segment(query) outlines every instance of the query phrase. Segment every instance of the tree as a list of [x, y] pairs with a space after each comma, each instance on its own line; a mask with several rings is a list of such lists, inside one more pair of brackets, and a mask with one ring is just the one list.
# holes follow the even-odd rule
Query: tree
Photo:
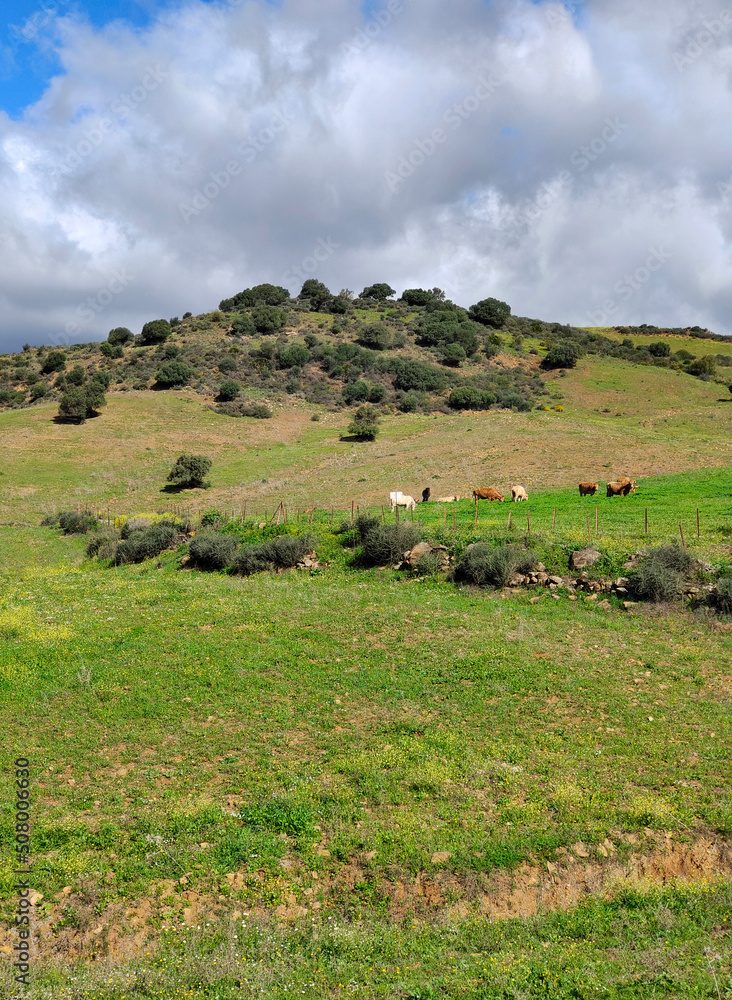
[[235, 314], [232, 320], [232, 327], [231, 331], [232, 335], [239, 337], [252, 336], [256, 333], [256, 328], [252, 317], [248, 314]]
[[370, 298], [375, 299], [380, 302], [387, 300], [395, 295], [395, 290], [385, 283], [378, 283], [365, 287], [361, 294], [360, 298]]
[[471, 306], [468, 312], [471, 319], [484, 325], [499, 329], [503, 327], [506, 321], [511, 314], [510, 306], [506, 303], [494, 298], [487, 298], [478, 302]]
[[686, 369], [689, 374], [704, 378], [716, 375], [716, 363], [715, 358], [711, 355], [705, 355], [689, 363]]
[[103, 382], [93, 378], [86, 386], [73, 386], [65, 390], [60, 399], [58, 416], [62, 421], [78, 423], [82, 423], [89, 417], [97, 415], [98, 411], [106, 402]]
[[61, 351], [50, 351], [45, 357], [41, 367], [41, 371], [46, 374], [63, 371], [65, 368], [67, 355]]
[[348, 434], [363, 440], [374, 441], [378, 433], [379, 418], [377, 410], [372, 406], [367, 404], [359, 407], [356, 412], [348, 428]]
[[466, 352], [460, 344], [456, 342], [452, 342], [444, 345], [442, 349], [442, 357], [443, 363], [449, 366], [458, 367], [467, 357]]
[[185, 385], [191, 377], [195, 374], [195, 370], [184, 362], [175, 360], [171, 360], [160, 367], [156, 373], [156, 380], [158, 384], [164, 388]]
[[106, 357], [114, 359], [118, 359], [124, 357], [124, 352], [122, 346], [119, 344], [113, 345], [106, 341], [101, 343], [100, 348], [101, 353]]
[[660, 358], [666, 358], [670, 356], [670, 348], [669, 344], [663, 341], [658, 341], [648, 345], [648, 351], [652, 356]]
[[431, 292], [420, 288], [413, 289], [407, 289], [402, 293], [401, 300], [408, 304], [414, 306], [425, 306], [434, 299]]
[[542, 362], [542, 367], [546, 369], [574, 368], [580, 355], [580, 348], [573, 343], [566, 341], [557, 344], [550, 349]]
[[287, 320], [287, 315], [284, 310], [268, 305], [258, 305], [253, 310], [251, 314], [251, 319], [256, 330], [261, 333], [265, 333], [276, 332], [285, 327]]
[[228, 379], [220, 382], [218, 396], [219, 400], [226, 402], [234, 400], [237, 396], [242, 386], [236, 381], [232, 379]]
[[231, 312], [245, 308], [252, 308], [259, 304], [277, 306], [286, 302], [290, 297], [289, 290], [281, 286], [265, 283], [243, 290], [232, 297], [221, 301], [218, 308], [224, 312]]
[[147, 345], [162, 343], [171, 336], [172, 329], [168, 320], [162, 319], [157, 319], [144, 324], [141, 333], [141, 343]]
[[134, 339], [132, 332], [127, 327], [118, 327], [109, 331], [107, 342], [113, 345], [124, 345], [132, 343]]
[[86, 380], [86, 374], [83, 368], [77, 365], [68, 372], [66, 374], [66, 381], [72, 385], [78, 386], [82, 385]]
[[205, 485], [205, 478], [212, 467], [212, 460], [203, 455], [183, 454], [177, 458], [167, 478], [167, 481], [181, 488], [201, 487]]
[[311, 311], [324, 311], [329, 305], [332, 298], [332, 294], [325, 284], [312, 278], [305, 281], [299, 294], [298, 299], [305, 299], [309, 301]]

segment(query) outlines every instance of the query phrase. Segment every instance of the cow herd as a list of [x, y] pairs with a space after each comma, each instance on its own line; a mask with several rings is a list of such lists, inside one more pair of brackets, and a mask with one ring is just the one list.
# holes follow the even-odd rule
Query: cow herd
[[[616, 481], [608, 482], [606, 487], [607, 497], [626, 496], [636, 491], [636, 481], [624, 477]], [[399, 491], [393, 491], [389, 493], [390, 510], [400, 507], [404, 507], [410, 510], [414, 510], [418, 502], [413, 496]], [[505, 498], [498, 490], [492, 487], [477, 487], [472, 492], [473, 500], [477, 504], [479, 500], [483, 500], [504, 502]], [[421, 502], [448, 503], [459, 501], [460, 497], [455, 495], [432, 498], [431, 490], [428, 486], [422, 492]], [[579, 496], [594, 496], [599, 488], [599, 484], [595, 482], [579, 482]], [[513, 502], [528, 501], [528, 493], [522, 485], [516, 485], [511, 488], [511, 498]]]

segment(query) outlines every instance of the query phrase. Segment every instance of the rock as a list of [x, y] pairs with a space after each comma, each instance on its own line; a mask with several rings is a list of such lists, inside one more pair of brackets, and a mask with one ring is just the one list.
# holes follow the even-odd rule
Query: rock
[[412, 569], [416, 568], [419, 561], [424, 555], [428, 554], [432, 551], [432, 547], [429, 542], [423, 541], [414, 546], [409, 552], [405, 553], [405, 560]]
[[570, 557], [569, 568], [573, 570], [581, 570], [586, 567], [590, 567], [596, 564], [601, 559], [601, 553], [595, 549], [591, 548], [574, 551]]
[[627, 588], [623, 587], [615, 587], [615, 593], [618, 597], [622, 597], [627, 596], [628, 592]]
[[623, 606], [625, 610], [631, 610], [636, 607], [638, 602], [628, 601], [624, 601]]
[[548, 575], [545, 571], [541, 571], [536, 574], [536, 580], [539, 585], [544, 585], [550, 580]]
[[533, 597], [531, 598], [529, 603], [532, 604], [536, 604], [542, 600], [542, 598], [538, 596], [537, 597]]
[[629, 581], [627, 577], [619, 577], [615, 580], [614, 585], [619, 588], [626, 588]]
[[441, 864], [446, 862], [451, 859], [451, 852], [444, 851], [434, 852], [431, 858], [431, 862], [434, 864]]
[[597, 607], [606, 610], [611, 610], [612, 606], [609, 600], [606, 599], [598, 603]]
[[513, 587], [524, 585], [526, 581], [526, 578], [523, 574], [514, 572], [509, 577], [507, 583], [508, 586]]
[[715, 632], [722, 633], [728, 633], [732, 632], [732, 623], [727, 623], [715, 622], [713, 627]]
[[546, 572], [546, 568], [542, 562], [538, 562], [535, 567], [535, 572], [540, 573]]
[[592, 593], [584, 598], [585, 602], [591, 602], [595, 601], [599, 598], [598, 597], [596, 593]]
[[559, 576], [554, 575], [549, 577], [549, 582], [555, 584], [558, 586], [563, 586], [564, 582], [563, 578]]
[[589, 858], [589, 851], [585, 845], [581, 842], [576, 842], [572, 847], [573, 852], [579, 857], [584, 858]]

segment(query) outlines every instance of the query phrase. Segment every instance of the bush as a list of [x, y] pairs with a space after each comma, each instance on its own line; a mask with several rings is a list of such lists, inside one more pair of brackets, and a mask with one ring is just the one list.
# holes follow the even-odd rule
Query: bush
[[367, 348], [374, 350], [387, 350], [394, 345], [394, 336], [388, 325], [381, 323], [374, 323], [366, 326], [358, 331], [357, 339], [360, 344]]
[[50, 374], [54, 372], [64, 371], [67, 357], [65, 353], [61, 351], [50, 351], [44, 358], [41, 367], [41, 371], [45, 374]]
[[190, 454], [182, 454], [176, 460], [167, 478], [168, 482], [183, 488], [199, 487], [204, 485], [205, 478], [212, 466], [212, 460], [205, 456]]
[[241, 390], [241, 385], [237, 381], [230, 379], [224, 381], [219, 385], [218, 398], [219, 400], [227, 402], [235, 399]]
[[106, 341], [101, 343], [100, 348], [101, 353], [106, 357], [112, 359], [118, 359], [124, 357], [124, 352], [122, 346], [118, 344], [114, 345]]
[[231, 298], [222, 300], [219, 305], [219, 309], [224, 312], [229, 312], [245, 308], [252, 308], [260, 304], [279, 306], [288, 300], [290, 294], [287, 288], [266, 283], [245, 289]]
[[93, 380], [85, 387], [75, 386], [63, 392], [59, 403], [58, 418], [68, 422], [82, 423], [89, 417], [97, 415], [98, 409], [106, 403], [103, 386], [100, 381]]
[[715, 603], [718, 610], [724, 614], [732, 615], [732, 575], [720, 578], [717, 584], [717, 591], [715, 597]]
[[640, 599], [655, 601], [667, 601], [677, 597], [682, 590], [686, 579], [691, 575], [694, 564], [692, 557], [679, 546], [669, 544], [660, 546], [649, 551], [629, 578], [628, 588], [632, 595]]
[[99, 523], [96, 517], [88, 512], [82, 513], [71, 511], [67, 511], [58, 513], [55, 521], [62, 530], [64, 534], [85, 534]]
[[266, 333], [277, 332], [285, 327], [287, 319], [287, 313], [283, 310], [272, 306], [264, 305], [259, 305], [252, 310], [251, 317], [252, 321], [256, 330], [261, 333]]
[[256, 332], [255, 324], [250, 315], [246, 314], [241, 314], [233, 316], [231, 332], [234, 336], [241, 337], [253, 336]]
[[91, 536], [86, 547], [86, 554], [88, 558], [97, 557], [101, 559], [110, 559], [114, 557], [118, 540], [118, 534], [113, 528], [107, 528]]
[[237, 571], [247, 575], [257, 572], [291, 568], [301, 561], [308, 552], [312, 550], [314, 542], [311, 535], [298, 536], [284, 535], [260, 544], [242, 546], [236, 560]]
[[373, 441], [377, 437], [379, 426], [379, 417], [377, 412], [374, 407], [367, 404], [359, 407], [348, 427], [348, 434], [363, 440]]
[[165, 388], [185, 385], [195, 374], [195, 370], [183, 361], [178, 361], [174, 360], [166, 363], [161, 366], [156, 373], [155, 377], [158, 384]]
[[481, 586], [487, 585], [505, 586], [513, 572], [529, 572], [537, 562], [534, 552], [517, 545], [502, 545], [496, 548], [482, 542], [473, 545], [468, 548], [455, 570], [455, 579]]
[[221, 570], [235, 563], [238, 546], [237, 540], [232, 535], [224, 535], [213, 531], [199, 534], [191, 541], [189, 552], [191, 563], [197, 568], [205, 570]]
[[489, 326], [498, 329], [504, 326], [505, 322], [511, 314], [511, 309], [508, 304], [494, 298], [487, 298], [471, 306], [468, 312], [471, 319], [485, 326]]
[[146, 559], [155, 557], [170, 547], [177, 536], [177, 531], [174, 525], [168, 521], [162, 521], [155, 524], [132, 531], [127, 539], [118, 544], [114, 559], [117, 565], [141, 562]]
[[148, 345], [161, 343], [169, 338], [172, 332], [171, 326], [168, 320], [161, 319], [145, 322], [141, 332], [141, 344]]
[[330, 304], [333, 297], [330, 291], [325, 284], [313, 278], [305, 280], [297, 299], [309, 301], [310, 310], [317, 312], [325, 311]]
[[363, 566], [378, 566], [398, 563], [402, 561], [405, 552], [413, 548], [421, 538], [421, 533], [413, 524], [406, 522], [395, 524], [383, 524], [378, 519], [366, 516], [357, 517], [354, 527], [355, 540], [360, 544], [360, 551], [357, 562]]
[[81, 386], [86, 380], [86, 374], [83, 368], [77, 365], [66, 373], [66, 382], [76, 386]]
[[455, 342], [445, 344], [441, 352], [442, 362], [449, 366], [458, 367], [467, 357], [466, 352], [460, 344]]
[[32, 400], [36, 400], [45, 396], [48, 392], [48, 386], [42, 382], [32, 385], [30, 392], [30, 396]]
[[371, 298], [382, 302], [390, 298], [395, 295], [395, 290], [386, 283], [376, 283], [364, 288], [361, 294], [360, 298]]
[[107, 338], [107, 342], [111, 345], [124, 345], [132, 343], [134, 339], [132, 332], [128, 328], [122, 327], [111, 329]]
[[668, 358], [671, 352], [669, 344], [663, 341], [660, 341], [649, 344], [647, 350], [653, 356], [659, 358]]
[[308, 362], [310, 358], [310, 352], [303, 344], [293, 343], [277, 351], [277, 362], [279, 367], [285, 369], [300, 367]]
[[151, 523], [149, 519], [141, 517], [137, 518], [130, 518], [126, 520], [121, 529], [121, 538], [126, 541], [134, 532], [149, 527]]
[[449, 407], [455, 409], [463, 409], [480, 410], [487, 409], [497, 401], [497, 397], [492, 393], [478, 389], [476, 386], [459, 386], [452, 390], [447, 402]]
[[273, 417], [273, 411], [266, 404], [260, 403], [250, 403], [226, 402], [216, 408], [215, 412], [232, 417], [248, 417], [258, 419], [268, 419]]
[[578, 346], [570, 342], [562, 342], [550, 348], [542, 363], [542, 367], [546, 369], [574, 368], [580, 356], [581, 350]]

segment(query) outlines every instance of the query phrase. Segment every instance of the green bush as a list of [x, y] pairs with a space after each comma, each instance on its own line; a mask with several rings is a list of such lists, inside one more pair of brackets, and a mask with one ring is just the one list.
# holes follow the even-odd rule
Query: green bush
[[205, 456], [190, 454], [182, 454], [176, 460], [167, 478], [168, 482], [183, 488], [200, 487], [204, 485], [205, 479], [212, 466], [212, 460]]
[[45, 355], [41, 367], [41, 371], [45, 374], [50, 374], [54, 372], [64, 371], [67, 357], [63, 351], [51, 351]]
[[246, 314], [236, 314], [232, 320], [232, 327], [231, 332], [234, 336], [241, 337], [253, 336], [256, 332], [255, 324], [250, 315]]
[[505, 586], [513, 572], [529, 572], [537, 562], [536, 555], [531, 551], [512, 544], [493, 547], [482, 541], [469, 547], [455, 569], [455, 579], [480, 586], [488, 585]]
[[463, 409], [480, 410], [487, 409], [497, 401], [496, 395], [490, 392], [481, 390], [474, 386], [466, 385], [468, 386], [460, 386], [452, 390], [447, 402], [450, 408], [462, 410]]
[[409, 522], [401, 522], [397, 524], [383, 524], [378, 519], [366, 516], [357, 517], [354, 527], [354, 540], [361, 546], [357, 561], [360, 566], [382, 566], [401, 562], [405, 552], [414, 547], [421, 538], [420, 530]]
[[628, 589], [634, 597], [645, 600], [656, 601], [668, 601], [677, 597], [682, 590], [687, 579], [693, 575], [694, 559], [678, 545], [666, 544], [650, 550], [641, 560], [637, 568], [629, 577]]
[[357, 339], [360, 344], [369, 349], [380, 351], [386, 350], [394, 346], [394, 335], [391, 329], [385, 323], [374, 323], [366, 326], [358, 331]]
[[112, 359], [118, 359], [124, 357], [124, 352], [122, 346], [118, 344], [112, 344], [106, 341], [101, 343], [100, 348], [101, 353], [106, 357]]
[[718, 610], [724, 614], [732, 615], [732, 575], [721, 577], [717, 584], [717, 591], [715, 597], [715, 603]]
[[56, 518], [56, 522], [65, 534], [85, 534], [90, 530], [98, 526], [99, 522], [95, 516], [88, 512], [83, 513], [72, 511], [59, 512]]
[[77, 365], [65, 374], [67, 383], [77, 386], [83, 385], [86, 380], [86, 375], [85, 371], [82, 367]]
[[259, 544], [241, 546], [236, 561], [236, 567], [238, 571], [246, 575], [258, 572], [280, 569], [292, 568], [303, 559], [307, 552], [312, 550], [314, 542], [312, 536], [308, 535], [300, 536], [284, 535]]
[[38, 382], [31, 387], [30, 392], [30, 396], [33, 401], [44, 397], [49, 392], [48, 386], [42, 382]]
[[367, 404], [359, 407], [348, 427], [348, 434], [363, 440], [374, 441], [377, 435], [379, 428], [379, 417], [377, 412], [374, 407]]
[[251, 317], [253, 323], [256, 330], [261, 333], [270, 333], [279, 331], [285, 327], [287, 319], [287, 313], [283, 310], [272, 306], [264, 305], [259, 305], [252, 310]]
[[221, 570], [235, 563], [238, 547], [238, 541], [231, 535], [225, 535], [212, 531], [196, 535], [191, 541], [189, 551], [191, 563], [197, 568], [205, 570]]
[[234, 400], [238, 395], [241, 389], [241, 385], [236, 380], [228, 379], [221, 382], [219, 386], [218, 399], [222, 401], [227, 402]]
[[185, 385], [195, 374], [195, 370], [184, 362], [182, 361], [173, 360], [166, 363], [161, 366], [156, 373], [155, 377], [158, 384], [166, 388]]
[[505, 322], [511, 314], [511, 309], [508, 304], [497, 299], [489, 297], [471, 306], [469, 310], [469, 315], [472, 320], [485, 326], [489, 326], [498, 329], [504, 326]]
[[145, 345], [149, 345], [161, 343], [168, 339], [172, 333], [172, 329], [168, 320], [161, 319], [145, 322], [141, 332], [141, 343]]
[[142, 517], [130, 518], [126, 520], [121, 529], [121, 539], [126, 540], [135, 532], [149, 527], [151, 523], [149, 519]]
[[307, 363], [310, 358], [310, 352], [303, 344], [294, 343], [285, 347], [277, 352], [277, 362], [279, 367], [283, 369], [298, 368]]
[[112, 528], [106, 528], [101, 531], [92, 535], [89, 539], [86, 548], [86, 555], [90, 558], [97, 557], [101, 559], [110, 559], [114, 557], [119, 536], [117, 531]]
[[156, 556], [171, 546], [177, 536], [177, 531], [174, 525], [168, 521], [161, 522], [131, 532], [128, 538], [118, 544], [115, 555], [114, 560], [117, 565], [137, 563]]
[[87, 386], [73, 386], [63, 392], [59, 403], [58, 418], [67, 422], [82, 423], [89, 417], [97, 415], [99, 408], [107, 403], [101, 382], [92, 380]]
[[361, 294], [360, 298], [370, 298], [375, 299], [381, 303], [392, 297], [396, 294], [394, 289], [386, 283], [376, 283], [364, 288]]
[[559, 343], [552, 347], [548, 352], [542, 362], [542, 367], [546, 369], [574, 368], [581, 353], [581, 349], [574, 343], [568, 341]]
[[275, 286], [267, 282], [253, 287], [245, 289], [231, 298], [221, 300], [218, 308], [224, 312], [231, 312], [239, 309], [250, 308], [260, 304], [275, 306], [283, 305], [289, 298], [289, 290], [281, 286]]

